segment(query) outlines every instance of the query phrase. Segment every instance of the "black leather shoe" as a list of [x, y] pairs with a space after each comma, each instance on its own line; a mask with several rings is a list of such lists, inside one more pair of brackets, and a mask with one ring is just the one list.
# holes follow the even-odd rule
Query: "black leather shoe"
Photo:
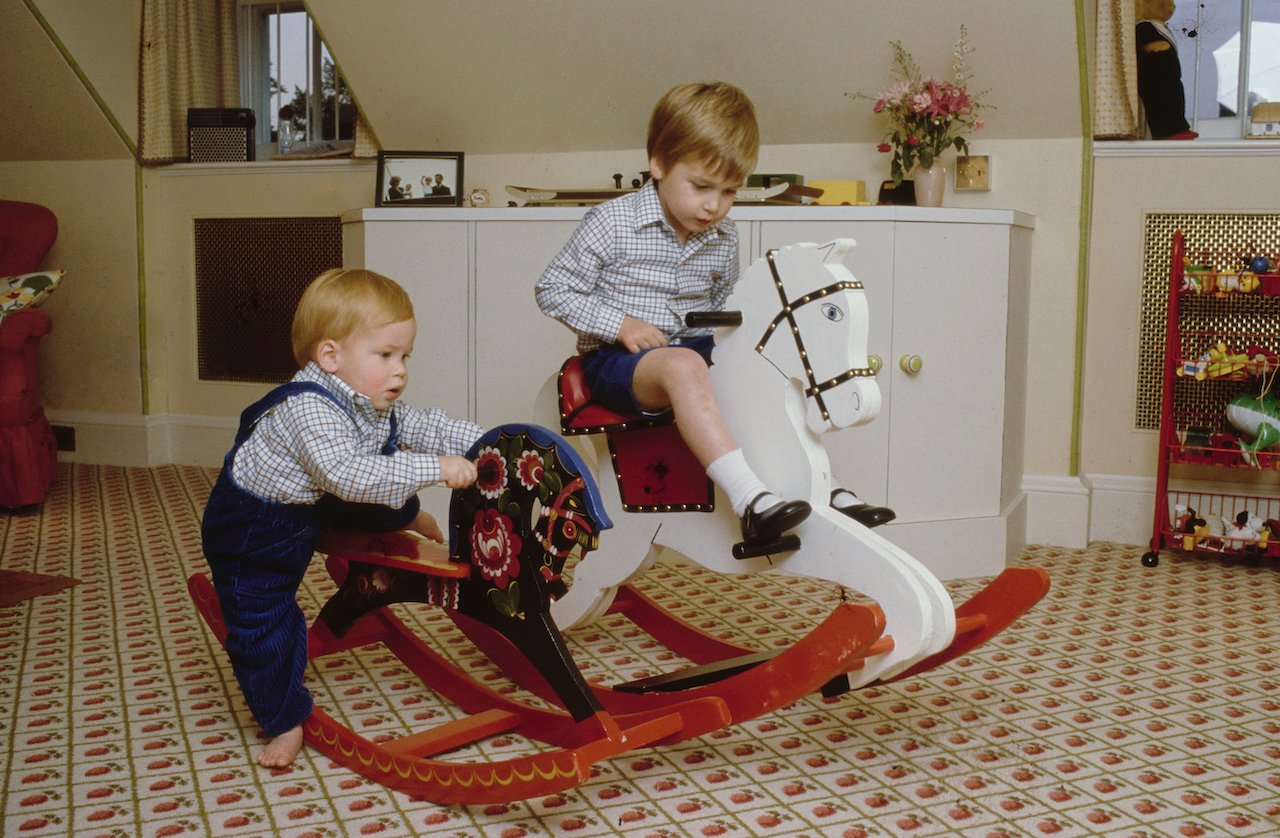
[[755, 504], [767, 493], [761, 493], [752, 500], [742, 518], [741, 525], [743, 541], [749, 543], [774, 541], [785, 532], [795, 527], [807, 518], [812, 510], [810, 504], [802, 500], [782, 501], [761, 512], [755, 511]]
[[[832, 502], [832, 508], [869, 528], [875, 527], [896, 519], [896, 514], [891, 508], [863, 503], [841, 507], [837, 506]], [[837, 493], [842, 490], [832, 490], [831, 496], [833, 501]]]

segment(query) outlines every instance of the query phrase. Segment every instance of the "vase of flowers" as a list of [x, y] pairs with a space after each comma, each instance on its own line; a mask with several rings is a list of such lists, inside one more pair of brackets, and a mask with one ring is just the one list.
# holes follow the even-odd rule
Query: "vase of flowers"
[[895, 186], [911, 175], [915, 181], [918, 205], [941, 206], [945, 173], [939, 158], [949, 148], [968, 154], [966, 133], [982, 130], [985, 122], [978, 116], [981, 106], [976, 95], [970, 93], [965, 82], [969, 77], [965, 55], [972, 51], [964, 26], [953, 49], [955, 81], [945, 81], [923, 76], [910, 53], [896, 40], [891, 42], [894, 55], [893, 74], [897, 79], [874, 99], [873, 112], [889, 116], [890, 128], [877, 150], [892, 154], [891, 173]]

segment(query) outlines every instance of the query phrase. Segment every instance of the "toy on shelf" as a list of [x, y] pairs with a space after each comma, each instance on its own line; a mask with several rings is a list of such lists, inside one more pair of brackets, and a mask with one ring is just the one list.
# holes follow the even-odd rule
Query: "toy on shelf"
[[1278, 260], [1247, 247], [1244, 251], [1203, 251], [1195, 258], [1188, 256], [1183, 264], [1180, 280], [1179, 289], [1182, 293], [1195, 295], [1210, 294], [1219, 297], [1227, 297], [1237, 294], [1259, 293], [1269, 295], [1280, 295], [1280, 274], [1273, 270], [1277, 265]]
[[1275, 448], [1280, 442], [1280, 400], [1269, 393], [1270, 385], [1274, 380], [1274, 373], [1270, 379], [1264, 379], [1264, 386], [1259, 394], [1241, 393], [1230, 400], [1225, 409], [1225, 415], [1232, 426], [1247, 440], [1240, 440], [1240, 449], [1247, 463], [1255, 467], [1260, 467], [1259, 452]]

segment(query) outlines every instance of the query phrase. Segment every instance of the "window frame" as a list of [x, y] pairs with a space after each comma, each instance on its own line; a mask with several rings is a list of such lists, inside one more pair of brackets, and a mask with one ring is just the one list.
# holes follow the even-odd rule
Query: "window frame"
[[[293, 98], [290, 91], [271, 89], [271, 39], [279, 36], [271, 30], [269, 22], [272, 15], [302, 13], [306, 16], [307, 90], [308, 112], [305, 116], [305, 137], [295, 137], [294, 146], [324, 142], [335, 143], [349, 143], [351, 139], [339, 140], [341, 125], [339, 110], [342, 92], [347, 86], [330, 51], [329, 60], [334, 66], [335, 75], [333, 137], [322, 136], [324, 123], [322, 116], [325, 98], [322, 89], [324, 58], [327, 48], [302, 0], [239, 0], [238, 43], [240, 70], [240, 100], [243, 107], [252, 108], [257, 117], [255, 128], [255, 142], [261, 146], [275, 147], [275, 132], [279, 111], [286, 102], [284, 95]], [[277, 41], [277, 54], [284, 46]]]

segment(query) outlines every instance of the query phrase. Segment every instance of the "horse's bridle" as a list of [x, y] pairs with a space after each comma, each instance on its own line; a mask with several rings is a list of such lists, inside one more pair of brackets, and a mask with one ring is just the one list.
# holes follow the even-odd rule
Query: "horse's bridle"
[[843, 290], [862, 289], [862, 284], [856, 280], [836, 282], [811, 292], [793, 301], [788, 299], [774, 259], [775, 250], [768, 250], [766, 257], [782, 307], [765, 331], [755, 348], [757, 352], [763, 353], [765, 344], [784, 320], [788, 323], [807, 377], [808, 385], [804, 392], [815, 400], [823, 420], [829, 419], [829, 414], [822, 396], [824, 392], [855, 378], [874, 377], [875, 373], [870, 367], [849, 369], [833, 377], [821, 382], [816, 381], [799, 329], [794, 318], [794, 311], [802, 306]]

